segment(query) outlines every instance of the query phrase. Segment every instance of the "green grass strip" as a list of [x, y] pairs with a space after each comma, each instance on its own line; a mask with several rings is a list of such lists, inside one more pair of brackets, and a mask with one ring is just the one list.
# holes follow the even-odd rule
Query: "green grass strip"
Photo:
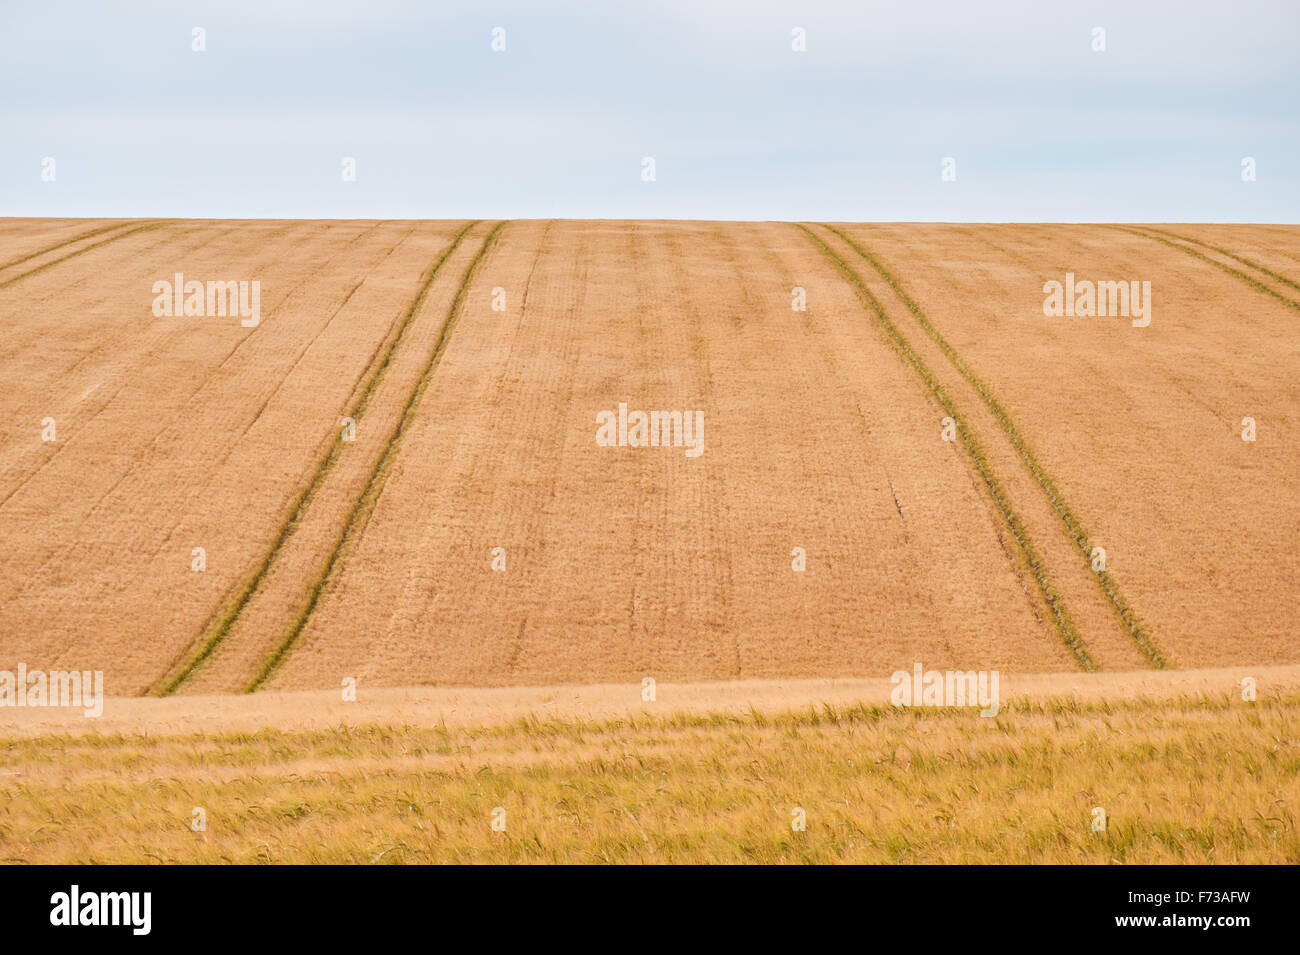
[[1087, 532], [1066, 503], [1054, 480], [1042, 467], [1005, 410], [992, 394], [989, 388], [967, 365], [936, 329], [919, 306], [902, 288], [899, 282], [875, 257], [837, 228], [823, 225], [840, 238], [870, 265], [891, 287], [929, 336], [941, 349], [952, 364], [975, 389], [1007, 435], [1016, 451], [1031, 473], [1065, 526], [1069, 535], [1128, 633], [1143, 655], [1154, 667], [1162, 669], [1170, 666], [1169, 661], [1156, 646], [1121, 593], [1113, 577], [1106, 571], [1092, 571], [1092, 546]]
[[414, 418], [421, 399], [432, 379], [457, 320], [463, 309], [465, 298], [473, 279], [491, 247], [507, 223], [503, 221], [498, 223], [490, 230], [477, 254], [467, 267], [443, 324], [432, 354], [419, 380], [408, 397], [403, 413], [388, 438], [383, 453], [376, 462], [365, 489], [355, 502], [329, 556], [309, 591], [307, 599], [294, 622], [283, 634], [277, 646], [245, 691], [251, 693], [263, 686], [289, 656], [307, 623], [313, 614], [321, 596], [336, 567], [340, 564], [345, 547], [367, 523], [385, 483], [392, 464], [398, 454], [403, 434]]
[[[209, 620], [190, 654], [178, 671], [169, 677], [165, 677], [151, 690], [154, 695], [166, 696], [175, 692], [189, 680], [222, 643], [266, 577], [283, 548], [303, 519], [309, 506], [343, 451], [342, 442], [336, 438], [321, 459], [311, 480], [296, 496], [273, 544], [262, 560]], [[387, 347], [372, 368], [361, 395], [345, 416], [359, 421], [384, 377], [394, 353], [405, 337], [438, 274], [472, 227], [477, 224], [477, 220], [462, 227], [422, 276], [417, 293], [399, 320], [397, 333], [390, 338]]]
[[1045, 568], [1030, 540], [1021, 521], [1012, 508], [979, 442], [965, 424], [965, 420], [940, 383], [888, 317], [882, 305], [855, 271], [818, 235], [806, 226], [797, 224], [837, 266], [872, 308], [894, 347], [913, 368], [927, 386], [944, 412], [956, 423], [961, 440], [1001, 515], [1011, 531], [1049, 609], [1062, 640], [1084, 670], [1094, 673], [1098, 668], [1049, 579]]

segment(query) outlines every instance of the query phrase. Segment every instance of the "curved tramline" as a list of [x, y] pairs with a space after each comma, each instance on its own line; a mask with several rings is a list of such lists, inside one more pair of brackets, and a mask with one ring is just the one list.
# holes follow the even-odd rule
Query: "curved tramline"
[[[169, 514], [156, 474], [165, 461], [203, 462], [189, 473], [208, 484], [242, 442], [212, 440], [223, 425], [257, 407], [251, 402], [231, 401], [231, 381], [275, 381], [259, 373], [258, 342], [267, 342], [288, 355], [311, 324], [298, 321], [286, 304], [302, 293], [309, 297], [323, 268], [338, 254], [349, 261], [359, 254], [349, 239], [331, 253], [317, 255], [315, 236], [329, 232], [328, 226], [313, 226], [308, 241], [288, 235], [296, 226], [272, 223], [264, 237], [288, 237], [254, 253], [260, 266], [276, 275], [285, 264], [305, 263], [300, 280], [268, 310], [268, 315], [286, 312], [284, 326], [259, 334], [259, 329], [222, 334], [213, 323], [159, 321], [153, 316], [98, 327], [112, 330], [83, 338], [94, 345], [78, 356], [73, 368], [86, 365], [80, 379], [100, 383], [83, 394], [81, 406], [67, 412], [76, 429], [43, 447], [53, 449], [25, 473], [24, 481], [0, 497], [2, 507], [29, 482], [38, 482], [22, 497], [42, 496], [40, 487], [60, 472], [81, 467], [100, 481], [94, 493], [84, 493], [77, 521], [85, 526], [111, 527], [125, 500], [151, 500], [156, 539], [152, 547], [139, 545], [115, 557], [124, 578], [139, 577], [126, 569], [130, 559], [139, 567], [175, 540], [179, 528], [189, 515], [213, 515], [207, 508], [194, 508], [185, 501], [212, 500], [196, 484], [176, 495]], [[211, 243], [188, 241], [188, 229], [167, 230], [177, 244], [135, 251], [131, 270], [123, 269], [118, 282], [127, 289], [149, 289], [160, 259], [180, 261]], [[153, 684], [160, 667], [189, 645], [195, 627], [219, 598], [215, 593], [200, 612], [188, 612], [177, 627], [149, 627], [165, 649], [147, 669], [136, 669], [139, 681], [132, 691], [141, 693]], [[23, 574], [32, 584], [26, 595], [18, 588], [15, 599], [33, 601], [44, 576], [73, 561], [84, 540], [55, 540], [46, 549], [46, 559]], [[231, 240], [208, 250], [205, 262], [236, 262], [238, 243], [249, 244], [239, 228], [225, 229], [199, 223], [195, 230]], [[176, 377], [150, 375], [173, 364], [170, 356], [192, 352], [195, 338], [214, 332], [218, 334], [203, 347], [203, 360]], [[104, 462], [102, 445], [120, 440], [129, 434], [134, 453]], [[166, 380], [151, 397], [150, 414], [131, 414], [146, 408], [132, 401], [157, 376]], [[66, 373], [52, 375], [51, 386], [73, 384], [76, 391], [77, 376]], [[12, 502], [7, 514], [19, 514], [26, 504], [21, 498]], [[142, 603], [139, 591], [122, 593], [126, 602]], [[64, 273], [51, 273], [42, 283], [49, 287]], [[237, 415], [221, 416], [222, 407], [238, 409]], [[205, 535], [204, 546], [213, 547], [214, 539]], [[122, 619], [135, 619], [130, 612], [121, 612]]]
[[1042, 597], [1050, 610], [1054, 624], [1061, 638], [1082, 669], [1095, 672], [1098, 668], [1061, 598], [1049, 579], [1046, 569], [1021, 520], [1012, 507], [979, 442], [966, 424], [964, 416], [932, 372], [891, 321], [880, 302], [851, 267], [814, 232], [800, 223], [800, 227], [837, 266], [869, 305], [894, 346], [925, 383], [942, 409], [956, 422], [958, 435], [1000, 514], [1010, 530], [1023, 558], [1030, 569]]
[[[169, 220], [164, 220], [132, 227], [48, 262], [41, 264], [18, 275], [0, 282], [0, 289], [7, 288], [27, 278], [34, 276], [60, 264], [127, 236], [158, 229], [173, 223]], [[41, 255], [56, 251], [89, 237], [110, 231], [105, 229], [91, 232], [24, 257], [0, 267], [0, 269], [11, 267]], [[121, 228], [117, 226], [111, 228]]]
[[[261, 561], [207, 623], [191, 648], [151, 690], [158, 695], [170, 695], [184, 685], [220, 646], [266, 578], [277, 558], [297, 528], [343, 451], [343, 444], [335, 438], [318, 463], [311, 479], [300, 491], [288, 509], [288, 515], [271, 546]], [[355, 420], [361, 419], [384, 378], [394, 353], [404, 340], [430, 289], [443, 267], [478, 221], [474, 220], [463, 226], [422, 276], [417, 292], [399, 319], [396, 331], [372, 364], [361, 393], [349, 407], [346, 416]]]
[[488, 233], [475, 256], [466, 268], [457, 291], [444, 320], [436, 343], [422, 374], [409, 395], [401, 415], [384, 444], [383, 452], [373, 466], [363, 493], [354, 502], [342, 529], [318, 575], [310, 587], [307, 598], [294, 622], [281, 636], [274, 649], [246, 689], [249, 693], [257, 690], [270, 678], [293, 650], [304, 628], [314, 612], [321, 595], [341, 562], [347, 545], [364, 526], [383, 488], [390, 469], [399, 451], [403, 434], [416, 412], [424, 393], [431, 381], [441, 359], [454, 326], [463, 308], [466, 293], [488, 252], [507, 223], [498, 221]]
[[116, 230], [123, 229], [131, 225], [132, 221], [125, 221], [85, 231], [6, 262], [0, 264], [0, 273], [35, 258], [54, 252], [81, 241]]
[[1293, 309], [1300, 310], [1300, 302], [1280, 293], [1251, 276], [1181, 243], [1192, 243], [1224, 256], [1255, 270], [1273, 280], [1300, 291], [1300, 284], [1256, 262], [1217, 246], [1192, 238], [1166, 231], [1147, 227], [1113, 226], [1122, 231], [1147, 238], [1183, 252], [1201, 261], [1205, 262], [1238, 279], [1257, 291], [1264, 293]]
[[953, 366], [974, 389], [992, 414], [1064, 526], [1076, 549], [1094, 574], [1100, 588], [1131, 639], [1152, 666], [1163, 669], [1171, 664], [1155, 644], [1120, 591], [1112, 575], [1107, 570], [1091, 568], [1093, 549], [1088, 533], [1065, 500], [1052, 476], [1043, 468], [1008, 414], [986, 385], [968, 366], [935, 327], [917, 303], [908, 295], [899, 282], [871, 253], [839, 229], [822, 223], [824, 228], [836, 235], [875, 270], [894, 291], [925, 332], [939, 347]]
[[1172, 232], [1168, 230], [1151, 227], [1139, 227], [1148, 232], [1162, 235], [1209, 249], [1250, 267], [1262, 273], [1272, 279], [1300, 291], [1300, 283], [1272, 270], [1261, 264], [1216, 245], [1191, 237]]

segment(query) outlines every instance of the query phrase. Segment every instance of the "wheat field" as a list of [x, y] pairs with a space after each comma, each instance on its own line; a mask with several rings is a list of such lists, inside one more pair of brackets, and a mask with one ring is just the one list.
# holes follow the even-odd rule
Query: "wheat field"
[[[0, 219], [0, 670], [102, 672], [102, 717], [49, 707], [0, 706], [0, 851], [9, 862], [361, 862], [1297, 862], [1299, 645], [1294, 607], [1299, 575], [1300, 228], [1277, 226], [954, 225], [623, 220], [108, 220]], [[1003, 674], [1005, 705], [990, 719], [967, 707], [891, 707], [888, 679], [918, 666]], [[1074, 279], [1153, 289], [1135, 315], [1051, 315], [1044, 293]], [[186, 281], [259, 284], [257, 313], [172, 312]], [[698, 425], [661, 446], [601, 438], [629, 409]], [[1251, 700], [1242, 681], [1274, 674]]]

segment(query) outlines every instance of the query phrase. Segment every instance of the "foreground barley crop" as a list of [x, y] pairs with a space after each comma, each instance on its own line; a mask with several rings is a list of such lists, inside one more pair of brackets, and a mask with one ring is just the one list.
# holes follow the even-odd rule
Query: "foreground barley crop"
[[885, 706], [819, 707], [773, 715], [648, 717], [601, 722], [520, 720], [504, 726], [455, 728], [369, 727], [208, 735], [35, 737], [5, 741], [0, 769], [0, 856], [11, 862], [875, 862], [1300, 863], [1300, 693], [1248, 703], [1204, 696], [1113, 703], [1058, 700], [1012, 705], [990, 720], [966, 710], [914, 710]]

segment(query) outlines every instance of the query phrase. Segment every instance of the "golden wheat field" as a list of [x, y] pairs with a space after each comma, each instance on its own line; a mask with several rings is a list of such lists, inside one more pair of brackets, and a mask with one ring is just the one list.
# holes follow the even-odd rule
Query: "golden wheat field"
[[[1297, 862], [1300, 548], [1300, 226], [974, 225], [585, 220], [2, 220], [0, 229], [0, 671], [103, 673], [102, 716], [56, 707], [0, 705], [0, 850], [9, 861], [1066, 861]], [[891, 707], [890, 674], [919, 668], [1001, 673], [1004, 707], [989, 719], [961, 706]], [[1053, 283], [1064, 288], [1065, 314], [1049, 314]], [[1088, 827], [1097, 806], [1112, 820], [1101, 834]], [[126, 830], [105, 825], [130, 806]]]
[[370, 703], [339, 704], [337, 694], [275, 694], [249, 714], [198, 697], [152, 702], [164, 709], [119, 716], [100, 732], [73, 725], [28, 727], [6, 739], [1, 763], [0, 857], [9, 862], [126, 863], [783, 863], [1289, 863], [1300, 862], [1300, 667], [1258, 669], [1259, 699], [1244, 703], [1223, 670], [1199, 671], [1186, 681], [1090, 678], [1073, 694], [1057, 681], [1023, 680], [994, 720], [962, 710], [894, 707], [875, 685], [665, 686], [664, 709], [625, 702], [636, 695], [611, 686], [501, 696], [512, 691], [380, 692]]

